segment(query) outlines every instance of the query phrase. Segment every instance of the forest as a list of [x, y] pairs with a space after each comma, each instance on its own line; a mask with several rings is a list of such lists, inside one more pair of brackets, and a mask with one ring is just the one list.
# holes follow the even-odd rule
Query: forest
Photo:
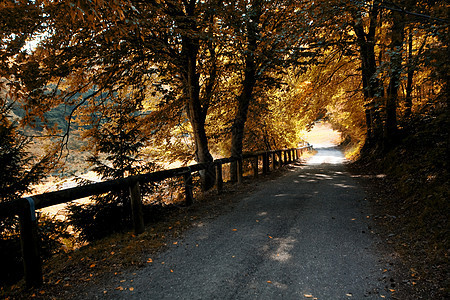
[[[0, 6], [0, 202], [8, 202], [36, 192], [32, 189], [50, 178], [76, 178], [81, 186], [93, 181], [82, 176], [91, 171], [97, 180], [115, 179], [164, 169], [173, 164], [208, 163], [220, 157], [240, 157], [243, 153], [296, 147], [303, 142], [300, 131], [310, 129], [318, 119], [328, 122], [343, 135], [342, 147], [361, 170], [387, 174], [400, 200], [386, 200], [385, 205], [404, 217], [403, 229], [408, 248], [421, 249], [444, 278], [442, 267], [448, 264], [449, 235], [449, 190], [448, 175], [449, 139], [448, 76], [449, 4], [444, 0], [419, 1], [405, 0], [333, 0], [329, 1], [279, 0], [159, 0], [149, 1], [127, 0], [2, 0]], [[111, 192], [91, 199], [89, 204], [70, 205], [67, 223], [41, 213], [39, 218], [45, 258], [65, 250], [75, 244], [94, 240], [126, 227], [129, 221], [125, 195]], [[0, 220], [0, 265], [20, 265], [17, 217]], [[215, 170], [207, 170], [199, 178], [203, 190], [209, 190], [215, 182]], [[15, 283], [23, 275], [1, 270], [0, 282], [3, 287]], [[154, 208], [168, 205], [157, 196], [147, 200]], [[69, 225], [78, 234], [75, 242], [66, 229]], [[119, 216], [116, 226], [101, 224]], [[95, 226], [85, 225], [85, 219], [97, 220]], [[231, 180], [236, 180], [236, 170], [230, 169]], [[145, 186], [148, 191], [161, 187]]]

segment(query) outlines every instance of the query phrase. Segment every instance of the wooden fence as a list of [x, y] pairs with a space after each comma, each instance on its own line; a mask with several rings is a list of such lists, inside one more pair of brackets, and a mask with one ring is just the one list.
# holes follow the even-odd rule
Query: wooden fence
[[101, 194], [116, 190], [128, 190], [130, 196], [132, 217], [135, 234], [141, 234], [144, 230], [144, 224], [142, 208], [142, 196], [140, 190], [140, 184], [161, 181], [169, 178], [184, 177], [185, 197], [186, 205], [193, 204], [192, 181], [192, 173], [205, 170], [214, 165], [216, 173], [216, 189], [220, 193], [223, 187], [222, 166], [228, 163], [237, 163], [237, 182], [241, 184], [243, 176], [243, 160], [250, 160], [254, 177], [259, 176], [259, 162], [262, 158], [262, 174], [270, 173], [270, 167], [272, 163], [272, 169], [278, 168], [285, 164], [298, 160], [304, 151], [312, 150], [311, 145], [299, 148], [278, 150], [245, 154], [239, 158], [234, 157], [218, 159], [208, 164], [202, 163], [189, 166], [132, 176], [125, 178], [97, 183], [31, 196], [8, 202], [0, 203], [0, 219], [18, 214], [20, 222], [20, 234], [25, 280], [28, 287], [37, 287], [43, 284], [42, 269], [42, 264], [40, 256], [38, 229], [36, 214], [35, 210], [87, 197]]

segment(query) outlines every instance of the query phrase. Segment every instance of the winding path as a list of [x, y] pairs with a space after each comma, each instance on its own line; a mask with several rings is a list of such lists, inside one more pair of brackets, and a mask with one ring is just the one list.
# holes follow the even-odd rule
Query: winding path
[[[390, 299], [389, 291], [384, 290], [382, 256], [376, 249], [376, 237], [370, 231], [371, 213], [361, 187], [345, 172], [343, 154], [335, 148], [323, 148], [304, 165], [293, 165], [287, 175], [269, 182], [244, 199], [231, 211], [214, 219], [200, 223], [150, 264], [135, 273], [118, 276], [103, 285], [80, 294], [80, 299], [92, 298], [113, 299], [350, 299]], [[120, 284], [125, 290], [115, 290]]]

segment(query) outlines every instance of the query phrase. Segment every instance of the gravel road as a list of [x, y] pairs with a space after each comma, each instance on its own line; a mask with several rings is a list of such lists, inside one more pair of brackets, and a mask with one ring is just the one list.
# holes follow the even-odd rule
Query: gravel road
[[241, 200], [234, 209], [214, 219], [200, 222], [185, 234], [184, 238], [174, 242], [171, 246], [143, 268], [135, 272], [118, 276], [79, 295], [81, 299], [271, 299], [392, 299], [383, 282], [383, 255], [377, 251], [375, 235], [371, 233], [371, 212], [361, 187], [345, 172], [343, 155], [339, 150], [332, 148], [318, 149], [318, 153], [305, 164], [292, 166], [286, 175], [266, 183], [249, 196]]

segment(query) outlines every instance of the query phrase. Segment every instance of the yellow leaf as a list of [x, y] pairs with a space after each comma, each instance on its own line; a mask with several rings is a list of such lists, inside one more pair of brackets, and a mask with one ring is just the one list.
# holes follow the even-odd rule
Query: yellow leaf
[[94, 263], [90, 265], [90, 268], [93, 268], [97, 265]]
[[173, 273], [174, 272], [171, 268], [170, 272]]
[[148, 258], [147, 263], [152, 263], [154, 261], [150, 258]]
[[134, 288], [133, 287], [129, 287], [130, 292], [131, 291], [134, 291]]
[[123, 291], [125, 289], [121, 286], [119, 286], [114, 289], [117, 290]]
[[237, 231], [237, 229], [232, 229], [232, 231]]
[[114, 255], [116, 253], [113, 251], [109, 253], [112, 255]]
[[173, 242], [174, 245], [177, 245], [179, 243], [177, 242]]
[[313, 298], [313, 295], [309, 294], [304, 294], [304, 297], [309, 298]]
[[268, 283], [273, 283], [270, 281], [270, 280], [266, 282]]
[[271, 239], [273, 239], [273, 237], [269, 235], [268, 237]]

